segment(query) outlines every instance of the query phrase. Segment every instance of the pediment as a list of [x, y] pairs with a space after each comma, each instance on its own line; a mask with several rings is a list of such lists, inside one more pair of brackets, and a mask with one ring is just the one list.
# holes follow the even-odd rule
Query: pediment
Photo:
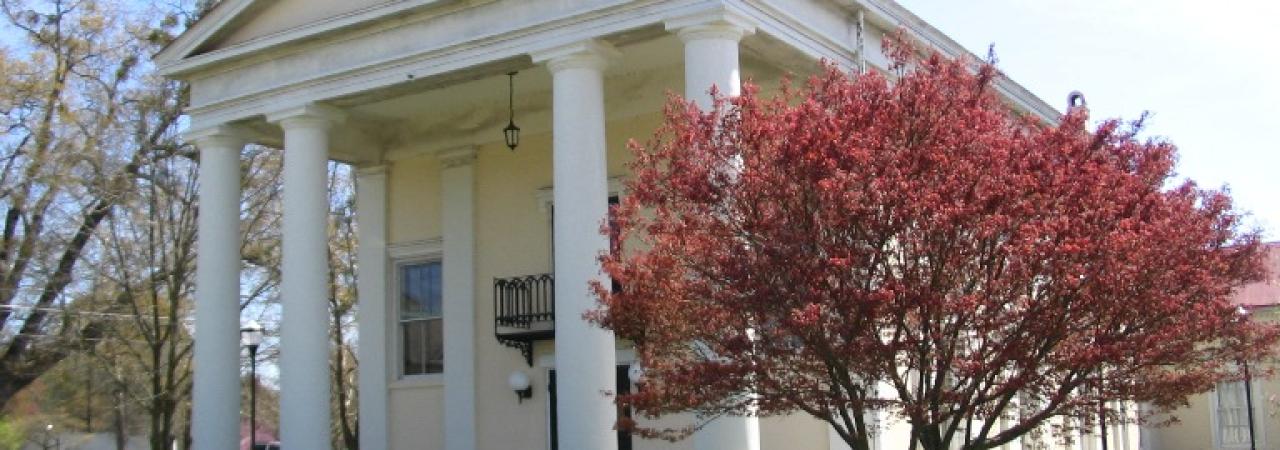
[[233, 57], [272, 47], [312, 38], [343, 29], [368, 24], [385, 17], [394, 16], [432, 7], [462, 2], [466, 0], [222, 0], [201, 19], [157, 55], [155, 59], [162, 68], [207, 55], [226, 54]]

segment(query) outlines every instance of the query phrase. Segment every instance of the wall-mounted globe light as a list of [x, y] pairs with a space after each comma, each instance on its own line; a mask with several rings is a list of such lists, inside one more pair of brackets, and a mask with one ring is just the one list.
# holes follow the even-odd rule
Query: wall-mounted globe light
[[521, 402], [525, 399], [532, 397], [532, 390], [529, 377], [522, 371], [516, 370], [509, 375], [508, 380], [509, 388], [515, 392], [518, 398], [518, 402]]

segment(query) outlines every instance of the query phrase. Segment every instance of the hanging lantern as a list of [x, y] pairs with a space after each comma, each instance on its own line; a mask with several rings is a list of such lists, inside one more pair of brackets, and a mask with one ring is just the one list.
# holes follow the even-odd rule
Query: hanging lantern
[[514, 122], [514, 77], [518, 72], [508, 72], [509, 80], [509, 124], [503, 130], [506, 145], [513, 151], [519, 144], [519, 138], [520, 128]]

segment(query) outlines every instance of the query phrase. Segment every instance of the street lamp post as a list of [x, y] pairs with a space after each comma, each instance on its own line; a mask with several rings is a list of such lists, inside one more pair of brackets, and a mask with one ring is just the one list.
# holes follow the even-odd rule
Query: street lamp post
[[241, 331], [243, 344], [247, 347], [249, 355], [251, 371], [250, 404], [250, 449], [256, 449], [256, 389], [257, 385], [256, 376], [256, 352], [263, 339], [263, 327], [255, 321], [250, 321]]
[[[1243, 369], [1247, 414], [1249, 436], [1250, 442], [1250, 450], [1257, 450], [1256, 443], [1255, 422], [1252, 395], [1251, 382], [1251, 375], [1247, 359], [1241, 359], [1240, 363]], [[1241, 321], [1246, 319], [1250, 312], [1243, 306], [1238, 306], [1236, 311]]]
[[38, 444], [43, 450], [61, 450], [61, 439], [54, 433], [54, 424], [47, 424], [44, 429], [44, 434], [43, 436]]
[[1257, 450], [1256, 443], [1253, 404], [1251, 388], [1251, 376], [1247, 360], [1242, 360], [1242, 364], [1244, 373], [1244, 383], [1246, 400], [1247, 416], [1249, 430], [1250, 446], [1250, 450]]

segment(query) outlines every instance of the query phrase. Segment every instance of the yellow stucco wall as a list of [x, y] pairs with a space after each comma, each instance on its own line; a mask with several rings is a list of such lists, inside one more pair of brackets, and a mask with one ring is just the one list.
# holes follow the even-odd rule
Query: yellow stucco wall
[[254, 18], [231, 33], [219, 43], [218, 47], [226, 47], [301, 26], [379, 5], [393, 2], [395, 0], [277, 0], [256, 14]]
[[761, 439], [761, 450], [775, 450], [828, 449], [828, 432], [826, 423], [817, 420], [803, 413], [791, 414], [793, 415], [768, 417], [760, 419]]
[[425, 156], [399, 161], [389, 166], [387, 192], [389, 208], [388, 229], [388, 243], [403, 243], [441, 237], [440, 211], [441, 207], [440, 186], [440, 165], [434, 156]]

